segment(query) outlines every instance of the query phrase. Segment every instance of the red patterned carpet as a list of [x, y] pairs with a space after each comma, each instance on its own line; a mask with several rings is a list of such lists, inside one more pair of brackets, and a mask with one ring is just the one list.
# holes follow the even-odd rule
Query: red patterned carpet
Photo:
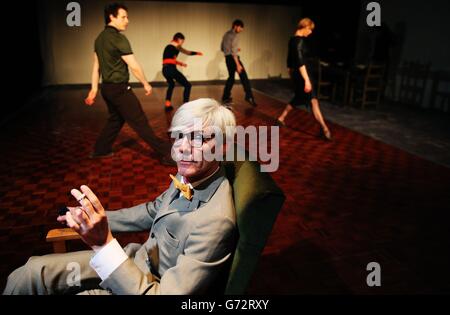
[[[330, 144], [317, 138], [319, 130], [311, 115], [304, 111], [296, 111], [287, 119], [288, 127], [281, 130], [280, 169], [272, 176], [287, 196], [248, 291], [253, 294], [361, 293], [450, 293], [450, 228], [450, 170], [340, 126], [330, 124], [334, 139]], [[92, 109], [81, 104], [86, 91], [79, 89], [54, 89], [46, 91], [38, 102], [18, 119], [2, 129], [0, 136], [0, 284], [2, 288], [10, 271], [26, 262], [29, 256], [51, 253], [51, 246], [45, 242], [45, 233], [58, 225], [55, 221], [57, 207], [73, 202], [69, 190], [86, 183], [99, 195], [106, 209], [127, 207], [152, 199], [167, 187], [170, 181], [168, 176], [175, 168], [161, 166], [151, 151], [127, 125], [115, 145], [117, 154], [110, 159], [92, 160], [87, 158], [106, 117], [106, 109], [101, 98]], [[243, 102], [241, 87], [237, 86], [234, 90], [236, 116], [240, 125], [272, 125], [284, 105], [261, 93], [255, 93], [259, 106], [253, 109]], [[161, 107], [165, 89], [155, 87], [153, 97], [144, 97], [142, 89], [136, 89], [152, 126], [159, 135], [163, 136], [170, 120]], [[366, 285], [366, 265], [373, 260], [381, 265], [382, 287], [371, 288]], [[194, 86], [191, 99], [202, 97], [220, 98], [222, 86]], [[130, 240], [129, 235], [120, 235], [119, 240], [123, 244]], [[177, 87], [175, 102], [181, 98]], [[75, 244], [73, 248], [82, 248], [82, 244]]]

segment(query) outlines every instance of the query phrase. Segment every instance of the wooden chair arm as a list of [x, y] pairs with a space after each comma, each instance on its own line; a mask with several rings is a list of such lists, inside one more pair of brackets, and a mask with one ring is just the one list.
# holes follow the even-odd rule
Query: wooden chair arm
[[73, 229], [69, 228], [62, 228], [60, 229], [54, 229], [50, 230], [47, 234], [46, 239], [47, 242], [51, 242], [53, 245], [53, 249], [55, 253], [64, 253], [67, 251], [65, 241], [70, 240], [80, 239], [80, 238], [79, 234], [74, 231]]

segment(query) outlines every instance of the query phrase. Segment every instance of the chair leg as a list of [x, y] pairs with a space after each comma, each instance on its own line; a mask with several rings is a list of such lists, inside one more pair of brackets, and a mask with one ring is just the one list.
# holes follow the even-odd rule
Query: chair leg
[[66, 243], [65, 241], [57, 241], [53, 242], [53, 249], [54, 253], [65, 253], [67, 252]]
[[353, 105], [354, 89], [353, 83], [350, 88], [350, 94], [349, 99], [348, 101], [349, 105]]
[[349, 72], [346, 72], [345, 77], [344, 90], [343, 97], [344, 101], [343, 102], [344, 106], [347, 105], [347, 101], [349, 106], [349, 103], [348, 96], [350, 85], [350, 76]]
[[380, 91], [382, 90], [378, 91], [377, 96], [376, 107], [377, 109], [380, 103], [382, 92]]
[[336, 87], [333, 83], [332, 88], [332, 92], [331, 99], [332, 103], [335, 103], [335, 101]]
[[366, 93], [365, 88], [362, 95], [362, 99], [361, 108], [364, 109], [365, 109], [366, 101], [366, 95], [367, 97]]

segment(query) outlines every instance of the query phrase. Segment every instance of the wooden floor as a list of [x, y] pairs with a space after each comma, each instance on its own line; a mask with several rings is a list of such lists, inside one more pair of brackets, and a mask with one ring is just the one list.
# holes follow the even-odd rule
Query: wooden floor
[[[318, 139], [319, 129], [309, 112], [297, 110], [287, 119], [288, 127], [281, 130], [280, 167], [272, 176], [288, 197], [278, 218], [252, 281], [248, 292], [255, 294], [354, 293], [374, 294], [381, 293], [450, 293], [450, 193], [450, 170], [427, 161], [338, 125], [329, 124], [335, 140], [330, 143]], [[88, 156], [108, 114], [100, 96], [94, 107], [84, 107], [85, 89], [47, 89], [36, 104], [0, 132], [0, 286], [4, 286], [7, 274], [24, 263], [29, 256], [51, 253], [51, 246], [44, 242], [46, 231], [59, 225], [55, 222], [57, 207], [71, 202], [70, 189], [87, 183], [98, 194], [107, 209], [128, 207], [154, 198], [167, 187], [170, 181], [168, 174], [175, 172], [174, 168], [161, 166], [153, 153], [128, 126], [123, 129], [114, 148], [118, 152], [112, 159], [90, 160]], [[252, 108], [244, 102], [241, 86], [235, 86], [233, 93], [238, 123], [242, 125], [271, 125], [284, 106], [267, 95], [255, 92], [258, 108]], [[145, 97], [141, 88], [135, 90], [156, 133], [163, 137], [172, 116], [163, 111], [164, 88], [155, 88], [153, 96]], [[381, 266], [382, 286], [377, 288], [368, 288], [366, 265], [377, 261]], [[193, 86], [191, 99], [210, 97], [221, 99], [222, 86]], [[181, 100], [181, 90], [177, 86], [173, 103], [177, 108]], [[119, 235], [119, 241], [124, 245], [131, 240], [129, 235]], [[132, 240], [144, 241], [147, 235], [143, 234]]]

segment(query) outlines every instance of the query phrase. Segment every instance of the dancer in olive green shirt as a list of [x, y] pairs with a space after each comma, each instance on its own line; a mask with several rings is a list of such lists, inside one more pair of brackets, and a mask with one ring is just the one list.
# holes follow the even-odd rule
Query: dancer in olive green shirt
[[147, 96], [151, 94], [152, 88], [148, 82], [141, 67], [135, 58], [128, 39], [120, 32], [125, 31], [129, 23], [127, 9], [123, 4], [110, 4], [105, 7], [105, 28], [96, 39], [92, 77], [92, 87], [85, 101], [87, 105], [93, 105], [97, 92], [101, 73], [102, 83], [101, 93], [108, 107], [109, 117], [97, 140], [91, 158], [112, 156], [112, 146], [125, 122], [150, 146], [160, 155], [166, 165], [170, 163], [169, 152], [169, 144], [165, 144], [163, 140], [157, 138], [150, 126], [140, 103], [129, 84], [129, 67], [137, 79], [142, 83]]

